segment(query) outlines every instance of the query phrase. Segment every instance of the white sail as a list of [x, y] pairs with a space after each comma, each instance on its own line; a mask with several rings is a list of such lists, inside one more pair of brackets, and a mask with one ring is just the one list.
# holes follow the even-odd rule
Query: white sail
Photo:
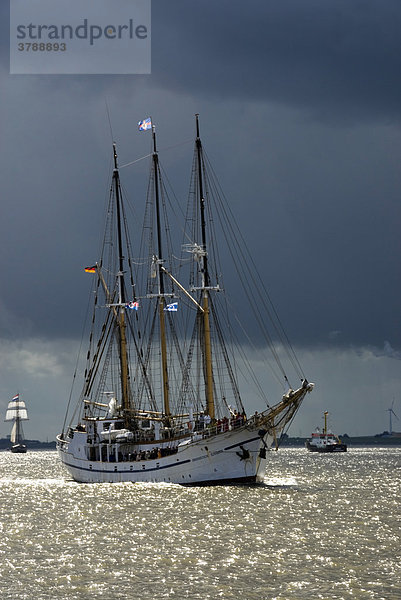
[[19, 396], [16, 396], [9, 402], [5, 418], [5, 421], [10, 421], [14, 420], [18, 418], [21, 420], [28, 420], [28, 417], [25, 402], [19, 399]]
[[11, 434], [10, 436], [10, 440], [12, 444], [18, 443], [17, 442], [17, 422], [15, 422], [12, 428]]

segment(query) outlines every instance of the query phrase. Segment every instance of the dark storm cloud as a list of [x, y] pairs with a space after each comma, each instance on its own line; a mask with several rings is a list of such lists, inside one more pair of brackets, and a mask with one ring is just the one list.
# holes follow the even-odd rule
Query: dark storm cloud
[[[106, 194], [110, 138], [104, 103], [109, 102], [113, 128], [123, 158], [134, 159], [149, 147], [134, 137], [136, 120], [152, 113], [160, 124], [161, 148], [193, 136], [192, 112], [201, 111], [204, 140], [238, 217], [292, 338], [302, 343], [333, 343], [329, 332], [340, 331], [334, 343], [347, 345], [356, 340], [381, 346], [386, 338], [394, 344], [401, 343], [399, 328], [393, 327], [401, 284], [397, 264], [400, 248], [397, 223], [401, 221], [399, 197], [399, 117], [400, 107], [401, 5], [397, 2], [249, 2], [245, 5], [226, 1], [152, 0], [152, 75], [127, 77], [8, 76], [7, 8], [2, 4], [2, 83], [2, 148], [3, 205], [8, 214], [1, 227], [2, 243], [15, 251], [2, 255], [0, 262], [10, 284], [3, 291], [3, 320], [9, 322], [11, 313], [23, 319], [24, 330], [56, 335], [72, 333], [86, 283], [84, 275], [73, 287], [71, 282], [84, 260], [95, 259], [96, 232], [101, 223], [100, 206]], [[186, 164], [173, 159], [168, 173], [173, 183], [189, 180], [190, 146]], [[138, 178], [123, 172], [124, 180], [137, 191]], [[250, 220], [249, 201], [259, 218]], [[148, 168], [138, 171], [143, 181]]]
[[[338, 0], [334, 2], [284, 0], [279, 2], [265, 1], [251, 1], [244, 4], [223, 0], [216, 2], [191, 2], [181, 0], [176, 2], [154, 2], [153, 38], [154, 42], [154, 74], [163, 81], [164, 85], [187, 90], [189, 86], [203, 93], [273, 101], [298, 108], [308, 108], [326, 119], [355, 120], [370, 118], [388, 119], [400, 115], [401, 99], [401, 80], [397, 75], [401, 68], [401, 4], [391, 0], [382, 3], [372, 0], [353, 2]], [[169, 52], [164, 51], [168, 44]]]
[[[192, 0], [152, 0], [152, 76], [135, 76], [136, 86], [148, 81], [151, 87], [172, 89], [186, 94], [189, 90], [205, 96], [269, 101], [309, 110], [324, 120], [349, 122], [373, 118], [387, 121], [400, 116], [401, 98], [401, 81], [397, 74], [401, 69], [401, 4], [396, 0], [388, 0], [380, 3], [374, 0], [322, 2], [318, 0], [283, 0], [277, 1], [251, 0], [244, 4], [225, 0], [196, 2]], [[113, 86], [126, 93], [133, 88], [133, 77], [92, 76], [88, 86], [88, 78], [69, 76], [68, 80], [83, 88], [89, 96], [104, 92]], [[3, 65], [8, 69], [8, 2], [0, 6], [4, 34], [1, 39]], [[61, 77], [41, 77], [44, 88], [60, 85]]]

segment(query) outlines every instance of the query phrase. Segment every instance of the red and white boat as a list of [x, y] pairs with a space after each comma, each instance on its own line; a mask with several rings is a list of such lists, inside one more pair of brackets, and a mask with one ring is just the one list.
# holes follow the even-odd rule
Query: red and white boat
[[305, 443], [307, 449], [311, 452], [329, 453], [334, 452], [347, 452], [347, 445], [341, 441], [341, 439], [327, 428], [327, 420], [328, 412], [324, 411], [324, 427], [322, 433], [319, 428], [318, 428]]

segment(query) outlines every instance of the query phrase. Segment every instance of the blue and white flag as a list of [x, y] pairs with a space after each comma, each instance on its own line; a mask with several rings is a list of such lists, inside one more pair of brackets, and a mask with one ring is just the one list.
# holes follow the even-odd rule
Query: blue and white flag
[[163, 309], [166, 311], [168, 311], [177, 312], [178, 308], [178, 302], [174, 302], [174, 303], [169, 304]]
[[135, 310], [138, 310], [139, 306], [139, 303], [136, 301], [132, 301], [127, 304], [126, 305], [127, 308]]
[[139, 131], [144, 131], [148, 130], [152, 128], [152, 122], [150, 117], [138, 122], [138, 127]]

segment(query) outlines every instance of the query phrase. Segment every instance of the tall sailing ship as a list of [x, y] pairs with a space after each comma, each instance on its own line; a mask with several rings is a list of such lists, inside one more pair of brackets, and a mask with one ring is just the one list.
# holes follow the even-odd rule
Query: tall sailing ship
[[[60, 459], [75, 480], [81, 482], [163, 482], [183, 484], [257, 483], [264, 481], [269, 449], [279, 444], [280, 435], [293, 419], [305, 396], [314, 387], [306, 379], [273, 309], [268, 304], [268, 295], [263, 285], [260, 292], [251, 291], [250, 286], [261, 281], [253, 262], [246, 266], [247, 250], [236, 225], [227, 219], [232, 216], [211, 169], [199, 135], [198, 114], [192, 173], [180, 258], [173, 253], [173, 242], [178, 236], [168, 222], [170, 203], [157, 150], [155, 129], [149, 118], [139, 123], [139, 129], [152, 131], [151, 170], [142, 233], [137, 235], [138, 258], [133, 257], [127, 202], [121, 184], [116, 145], [113, 143], [113, 167], [102, 252], [97, 263], [85, 270], [93, 274], [94, 286], [92, 292], [94, 303], [83, 387], [70, 421], [68, 412], [56, 443]], [[235, 312], [222, 279], [217, 240], [239, 240], [239, 249], [230, 250], [238, 272], [236, 279], [245, 285], [241, 300], [249, 299], [258, 330], [272, 349], [279, 366], [277, 372], [283, 388], [279, 399], [260, 413], [247, 414], [239, 379], [255, 380], [261, 395], [265, 398], [263, 387], [258, 384], [245, 348], [239, 318], [231, 324], [229, 319]], [[300, 383], [293, 389], [283, 368], [284, 347]], [[271, 313], [280, 348], [275, 348], [261, 310], [264, 306]], [[259, 360], [263, 352], [259, 346], [254, 348]], [[240, 367], [240, 358], [245, 358], [244, 367]]]
[[19, 394], [16, 394], [8, 404], [5, 419], [5, 421], [13, 421], [13, 425], [10, 438], [11, 445], [9, 450], [14, 453], [27, 453], [27, 447], [24, 441], [24, 437], [22, 425], [22, 421], [28, 420], [28, 416], [25, 402], [21, 399]]

